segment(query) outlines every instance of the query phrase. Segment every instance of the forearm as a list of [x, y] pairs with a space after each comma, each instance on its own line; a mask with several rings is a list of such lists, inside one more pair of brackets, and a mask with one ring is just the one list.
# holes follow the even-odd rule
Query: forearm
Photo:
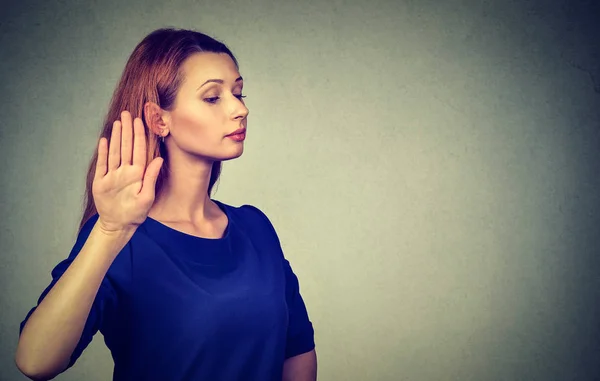
[[96, 224], [78, 255], [28, 319], [20, 336], [15, 359], [18, 368], [29, 377], [51, 377], [61, 372], [67, 367], [72, 353], [79, 341], [93, 303], [101, 283], [114, 259], [131, 237], [132, 232], [117, 234], [105, 234]]
[[296, 356], [290, 358], [285, 361], [284, 364], [282, 381], [317, 381], [317, 362], [316, 351], [313, 349], [312, 351]]

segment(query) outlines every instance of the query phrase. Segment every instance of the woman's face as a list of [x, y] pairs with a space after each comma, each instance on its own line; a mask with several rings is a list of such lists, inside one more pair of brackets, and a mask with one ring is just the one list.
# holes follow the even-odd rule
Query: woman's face
[[243, 140], [236, 139], [226, 136], [241, 128], [246, 129], [248, 110], [242, 98], [243, 81], [234, 62], [227, 54], [209, 53], [196, 53], [188, 58], [182, 65], [183, 82], [176, 97], [174, 107], [168, 114], [169, 128], [169, 137], [165, 140], [170, 156], [174, 150], [204, 159], [223, 161], [239, 157], [243, 152]]

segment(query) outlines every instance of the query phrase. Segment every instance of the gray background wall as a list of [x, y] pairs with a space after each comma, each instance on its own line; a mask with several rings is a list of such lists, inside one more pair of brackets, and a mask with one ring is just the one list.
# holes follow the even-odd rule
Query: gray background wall
[[[240, 59], [250, 113], [245, 155], [226, 164], [215, 198], [234, 205], [251, 203], [266, 211], [277, 229], [285, 251], [301, 281], [301, 289], [316, 329], [320, 380], [593, 380], [598, 353], [599, 240], [600, 48], [595, 36], [600, 15], [597, 1], [306, 1], [215, 1], [65, 2], [19, 1], [1, 10], [0, 152], [2, 156], [0, 212], [0, 380], [22, 380], [13, 362], [19, 323], [50, 280], [50, 269], [67, 255], [75, 239], [86, 170], [111, 93], [132, 49], [147, 33], [159, 27], [172, 26], [198, 29], [226, 42]], [[76, 365], [56, 380], [109, 380], [112, 374], [112, 361], [99, 333]]]

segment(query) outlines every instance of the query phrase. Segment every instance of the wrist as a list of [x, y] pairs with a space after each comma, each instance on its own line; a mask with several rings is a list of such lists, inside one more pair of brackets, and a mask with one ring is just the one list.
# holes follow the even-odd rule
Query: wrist
[[133, 234], [137, 228], [137, 226], [130, 225], [122, 226], [116, 226], [107, 224], [99, 217], [98, 221], [97, 221], [95, 226], [99, 234], [111, 240], [129, 239]]

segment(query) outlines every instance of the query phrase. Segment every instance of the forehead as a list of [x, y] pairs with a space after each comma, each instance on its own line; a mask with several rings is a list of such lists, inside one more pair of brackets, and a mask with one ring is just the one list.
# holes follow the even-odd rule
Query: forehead
[[233, 83], [240, 75], [237, 67], [229, 55], [224, 53], [215, 53], [203, 52], [193, 54], [184, 61], [181, 68], [186, 82], [193, 84], [198, 82], [202, 83], [209, 79], [223, 79], [226, 83], [229, 82]]

